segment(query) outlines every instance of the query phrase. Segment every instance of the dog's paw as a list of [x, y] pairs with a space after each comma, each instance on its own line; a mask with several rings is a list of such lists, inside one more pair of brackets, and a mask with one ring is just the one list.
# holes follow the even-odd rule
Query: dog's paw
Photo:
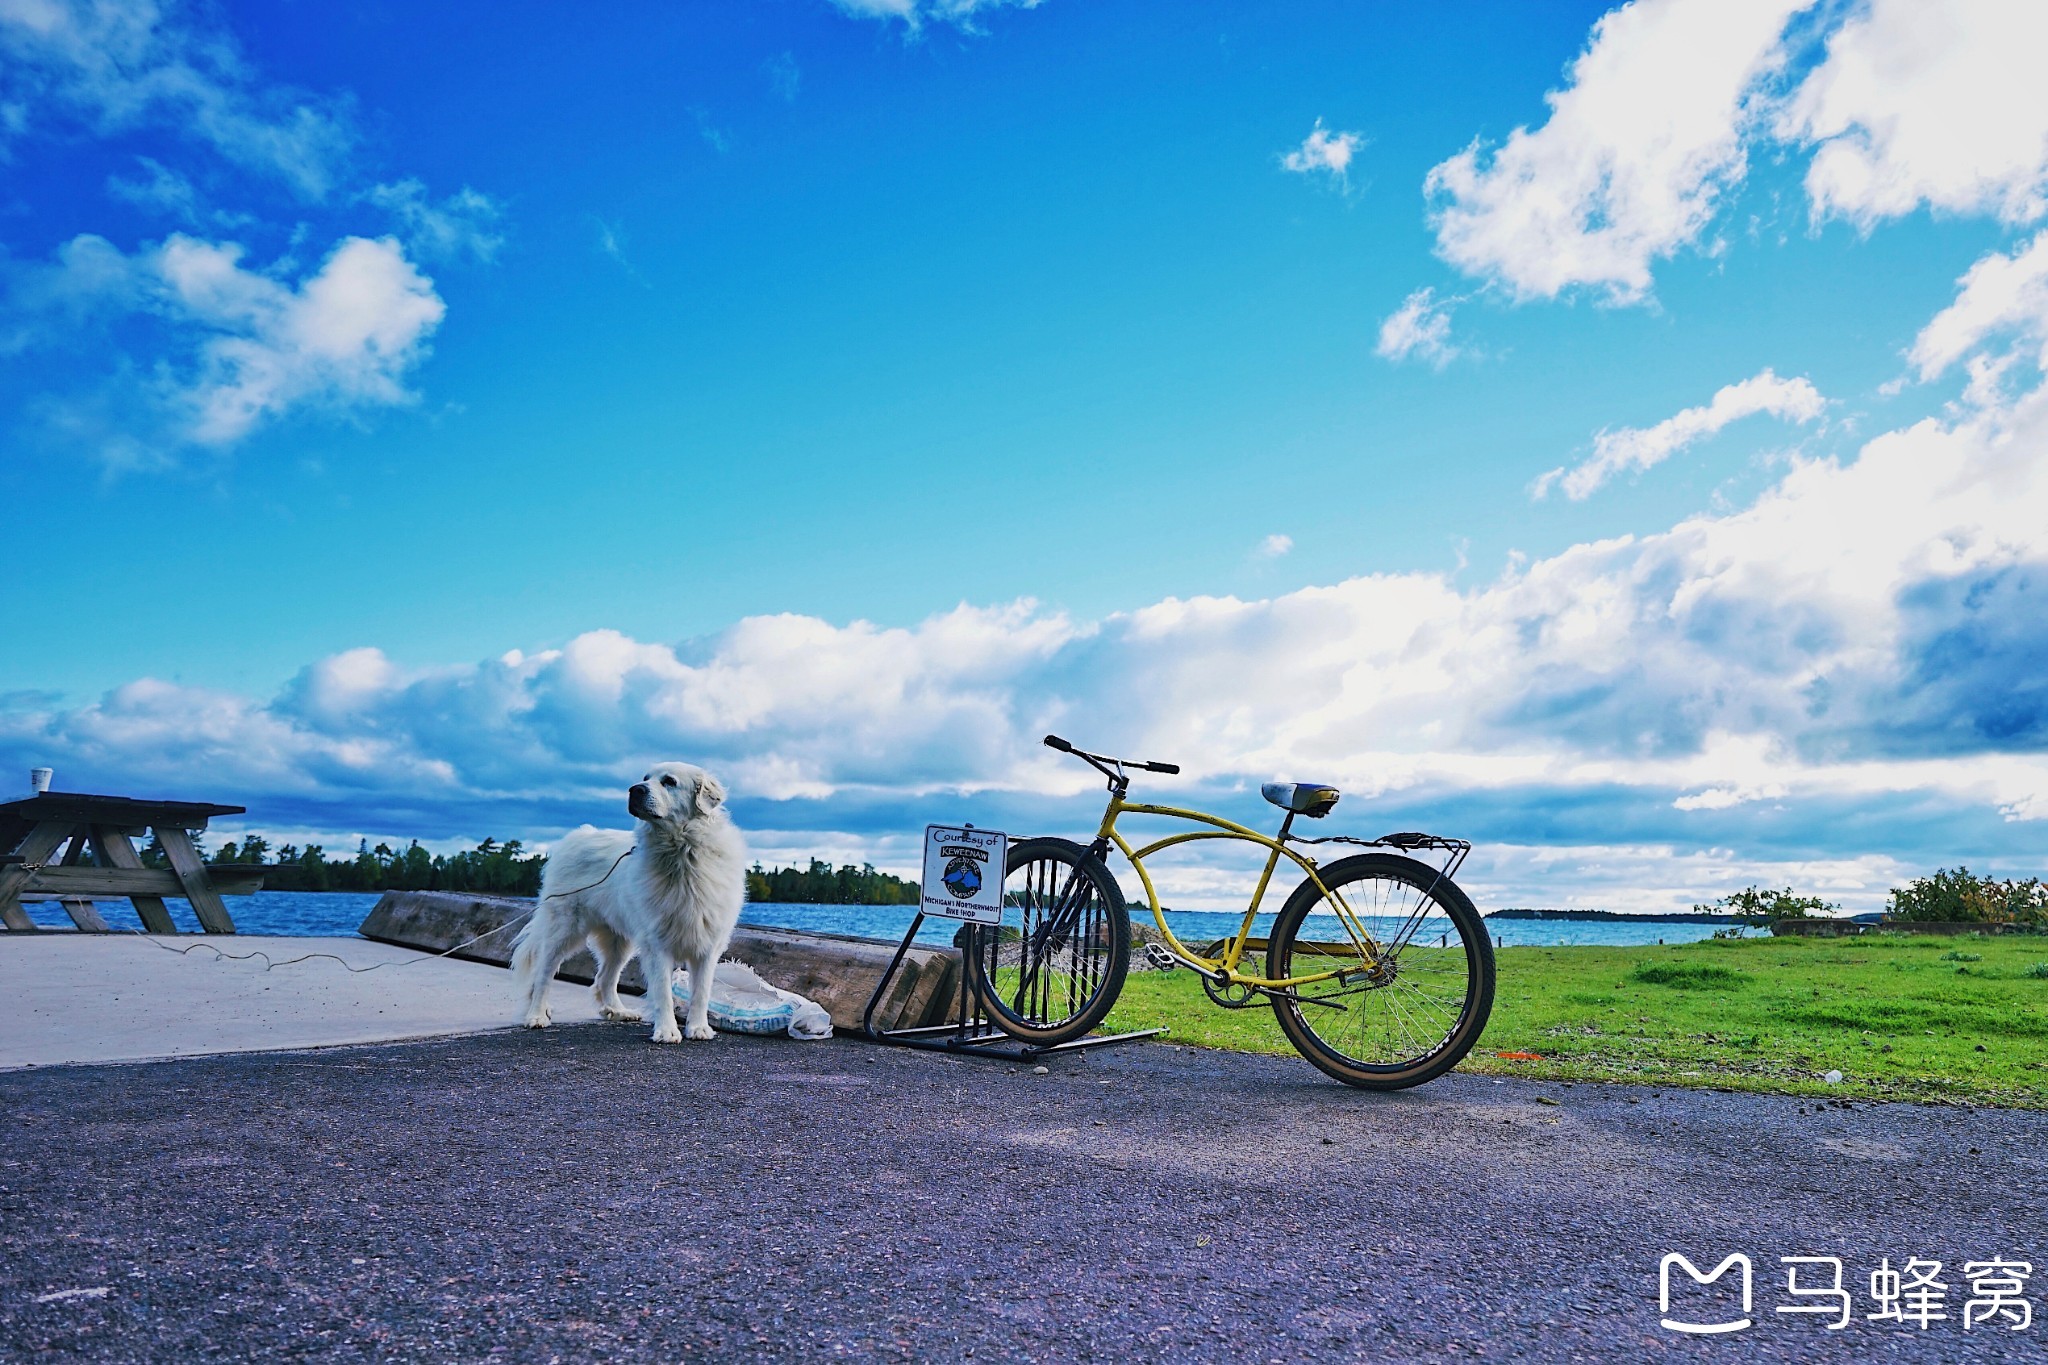
[[687, 1038], [694, 1041], [704, 1041], [714, 1039], [717, 1031], [707, 1022], [705, 1023], [691, 1023], [684, 1033]]
[[604, 1007], [601, 1010], [602, 1017], [608, 1021], [621, 1022], [642, 1022], [645, 1018], [641, 1012], [621, 1005]]
[[523, 1021], [523, 1027], [530, 1029], [543, 1029], [549, 1027], [551, 1023], [551, 1015], [547, 1012], [540, 1012], [527, 1016]]
[[672, 1019], [656, 1026], [651, 1035], [650, 1041], [659, 1044], [672, 1044], [681, 1042], [683, 1038], [682, 1031]]

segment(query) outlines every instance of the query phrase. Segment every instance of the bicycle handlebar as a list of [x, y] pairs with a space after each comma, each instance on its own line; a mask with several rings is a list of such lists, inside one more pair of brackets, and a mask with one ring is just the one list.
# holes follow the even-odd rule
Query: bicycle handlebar
[[1177, 765], [1163, 762], [1128, 760], [1082, 751], [1060, 736], [1048, 734], [1042, 739], [1045, 745], [1058, 751], [1072, 754], [1096, 765], [1106, 763], [1169, 775], [1178, 775], [1182, 769]]

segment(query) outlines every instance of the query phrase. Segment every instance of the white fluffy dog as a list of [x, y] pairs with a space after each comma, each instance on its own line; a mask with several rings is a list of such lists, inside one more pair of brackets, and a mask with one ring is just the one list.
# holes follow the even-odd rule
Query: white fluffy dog
[[[537, 1029], [550, 1024], [547, 989], [561, 963], [587, 940], [598, 961], [594, 990], [598, 1007], [606, 1019], [638, 1021], [644, 1016], [621, 1003], [617, 989], [620, 972], [636, 952], [641, 959], [656, 1044], [713, 1038], [707, 1013], [716, 963], [730, 940], [745, 898], [745, 844], [724, 806], [725, 790], [715, 777], [687, 763], [658, 764], [629, 790], [627, 808], [639, 821], [637, 831], [600, 830], [586, 824], [565, 836], [547, 858], [538, 908], [517, 938], [514, 965], [525, 1001], [524, 1025]], [[691, 995], [686, 1028], [679, 1031], [669, 984], [679, 959], [690, 968]]]

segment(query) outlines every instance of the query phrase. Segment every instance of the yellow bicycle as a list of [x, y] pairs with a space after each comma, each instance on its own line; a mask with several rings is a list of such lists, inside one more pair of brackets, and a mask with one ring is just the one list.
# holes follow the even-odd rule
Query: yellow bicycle
[[[1045, 836], [1012, 843], [1004, 882], [1004, 924], [968, 939], [968, 978], [992, 1023], [1013, 1037], [1042, 1047], [1072, 1041], [1097, 1026], [1114, 1005], [1130, 968], [1131, 924], [1123, 892], [1106, 861], [1113, 846], [1134, 868], [1163, 942], [1145, 947], [1152, 965], [1193, 970], [1216, 1005], [1239, 1009], [1269, 1001], [1286, 1036], [1310, 1062], [1337, 1079], [1362, 1088], [1390, 1090], [1418, 1085], [1450, 1071], [1473, 1046], [1487, 1022], [1495, 986], [1491, 940], [1476, 907], [1451, 878], [1472, 846], [1465, 841], [1409, 832], [1368, 840], [1335, 836], [1309, 840], [1292, 832], [1296, 817], [1323, 818], [1340, 799], [1333, 786], [1267, 783], [1261, 793], [1286, 813], [1274, 837], [1199, 810], [1127, 801], [1131, 770], [1177, 774], [1178, 766], [1089, 753], [1049, 734], [1045, 744], [1088, 763], [1107, 778], [1110, 797], [1092, 844]], [[1265, 864], [1237, 932], [1197, 950], [1179, 941], [1166, 921], [1146, 859], [1163, 850], [1201, 840], [1243, 841], [1265, 849]], [[1283, 857], [1305, 874], [1262, 940], [1251, 933], [1266, 891]], [[1116, 828], [1124, 815], [1158, 816], [1200, 825], [1134, 848]], [[1319, 864], [1305, 845], [1372, 849]], [[1441, 868], [1409, 855], [1420, 852], [1441, 855]]]

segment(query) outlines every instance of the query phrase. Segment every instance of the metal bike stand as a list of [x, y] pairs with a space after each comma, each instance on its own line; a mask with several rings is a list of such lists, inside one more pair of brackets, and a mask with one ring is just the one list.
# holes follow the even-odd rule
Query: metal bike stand
[[877, 1029], [873, 1018], [927, 915], [919, 910], [869, 999], [863, 1014], [861, 1035], [869, 1041], [917, 1049], [1015, 1061], [1031, 1061], [1046, 1056], [1152, 1037], [1168, 1032], [1164, 1027], [1103, 1036], [1090, 1036], [1048, 1046], [1026, 1044], [995, 1028], [975, 1002], [967, 968], [968, 956], [978, 951], [982, 926], [965, 922], [966, 940], [960, 951], [958, 998], [952, 1023], [899, 1029]]

